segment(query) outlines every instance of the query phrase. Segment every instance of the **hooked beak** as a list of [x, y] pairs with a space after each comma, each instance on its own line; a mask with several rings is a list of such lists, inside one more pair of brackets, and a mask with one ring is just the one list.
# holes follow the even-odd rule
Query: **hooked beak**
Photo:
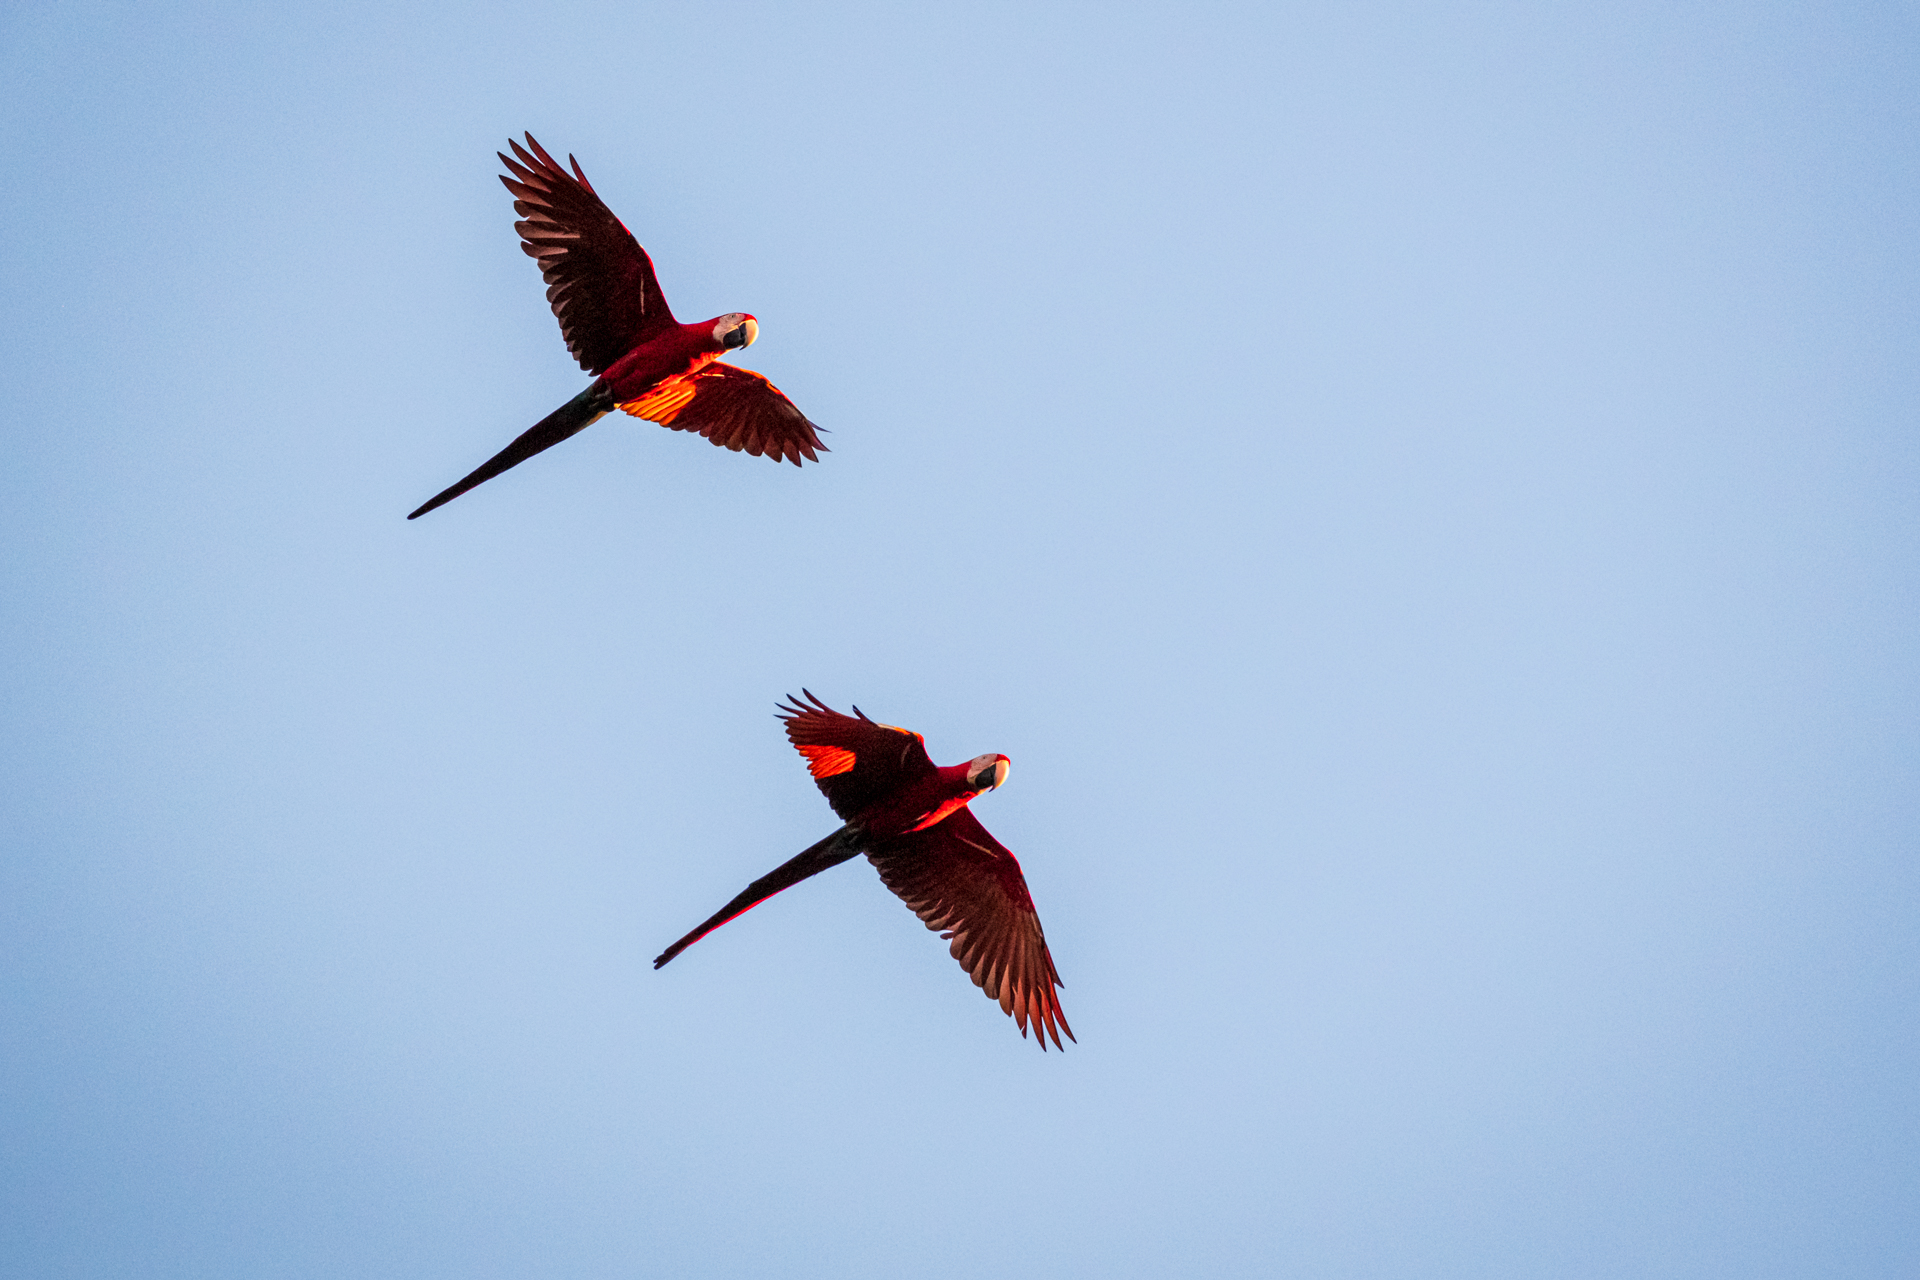
[[1010, 770], [1010, 762], [1003, 758], [995, 762], [990, 769], [984, 769], [975, 777], [975, 787], [982, 792], [998, 788], [1006, 779]]
[[753, 319], [747, 319], [726, 334], [722, 340], [724, 349], [728, 350], [741, 349], [751, 345], [757, 337], [757, 324]]

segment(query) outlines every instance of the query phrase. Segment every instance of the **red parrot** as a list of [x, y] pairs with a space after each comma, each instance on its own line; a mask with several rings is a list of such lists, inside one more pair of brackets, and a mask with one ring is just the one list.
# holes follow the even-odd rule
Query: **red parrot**
[[854, 717], [838, 713], [803, 689], [804, 698], [778, 708], [789, 739], [806, 759], [811, 774], [844, 826], [757, 881], [653, 961], [657, 970], [708, 933], [775, 894], [860, 853], [866, 854], [884, 881], [929, 927], [951, 941], [950, 952], [983, 991], [1014, 1018], [1024, 1038], [1030, 1019], [1043, 1051], [1049, 1034], [1059, 1049], [1061, 1032], [1074, 1039], [1053, 989], [1061, 985], [1017, 859], [972, 816], [968, 802], [1005, 782], [1011, 764], [1005, 755], [983, 754], [963, 764], [935, 767], [919, 733], [872, 721], [856, 707]]
[[523, 251], [539, 262], [550, 302], [570, 352], [596, 381], [470, 474], [410, 514], [415, 519], [585, 428], [614, 408], [677, 430], [697, 431], [718, 446], [799, 464], [824, 449], [813, 424], [764, 376], [717, 360], [723, 353], [753, 344], [759, 328], [752, 314], [731, 313], [695, 324], [678, 324], [667, 306], [648, 254], [597, 195], [572, 155], [570, 175], [527, 133], [528, 150], [509, 140], [517, 160], [499, 156], [512, 175], [500, 178], [514, 198]]

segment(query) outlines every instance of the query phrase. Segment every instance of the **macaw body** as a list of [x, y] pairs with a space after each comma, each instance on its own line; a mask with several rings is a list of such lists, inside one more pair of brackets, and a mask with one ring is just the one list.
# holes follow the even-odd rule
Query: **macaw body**
[[864, 852], [885, 884], [950, 944], [950, 952], [977, 984], [1015, 1020], [1024, 1038], [1030, 1020], [1043, 1050], [1049, 1035], [1059, 1049], [1061, 1032], [1074, 1039], [1054, 992], [1061, 984], [1017, 859], [985, 830], [969, 809], [970, 801], [1004, 783], [1011, 763], [1005, 755], [986, 754], [958, 766], [934, 766], [918, 733], [872, 721], [856, 708], [854, 717], [835, 712], [803, 689], [803, 697], [779, 708], [789, 739], [808, 761], [809, 772], [845, 825], [756, 882], [654, 960], [656, 970], [710, 932], [782, 890]]
[[617, 404], [637, 403], [664, 384], [688, 377], [714, 362], [726, 348], [713, 331], [728, 317], [717, 317], [702, 324], [678, 324], [672, 329], [636, 347], [613, 364], [602, 377]]
[[669, 310], [646, 252], [599, 198], [572, 156], [568, 174], [527, 134], [528, 150], [510, 141], [517, 160], [499, 156], [513, 176], [501, 176], [523, 220], [515, 223], [524, 251], [540, 263], [548, 298], [570, 350], [595, 382], [482, 465], [410, 514], [414, 519], [585, 428], [615, 408], [671, 428], [698, 432], [720, 447], [799, 464], [825, 449], [812, 423], [762, 375], [716, 360], [725, 352], [750, 346], [758, 336], [757, 320], [737, 311], [696, 324], [679, 324]]
[[970, 763], [939, 768], [896, 795], [878, 801], [859, 812], [850, 824], [876, 840], [918, 832], [943, 820], [981, 794], [969, 777]]

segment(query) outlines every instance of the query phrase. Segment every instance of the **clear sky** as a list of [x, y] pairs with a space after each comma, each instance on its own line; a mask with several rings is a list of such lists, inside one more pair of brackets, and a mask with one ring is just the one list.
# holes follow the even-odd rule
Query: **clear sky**
[[[0, 259], [0, 1271], [9, 1277], [1904, 1277], [1920, 1273], [1920, 681], [1920, 376], [1920, 19], [1913, 6], [1662, 3], [1594, 5], [9, 5], [0, 10], [0, 149], [11, 181]], [[831, 432], [822, 464], [795, 471], [617, 416], [416, 523], [403, 515], [583, 387], [516, 239], [493, 152], [520, 129], [574, 155], [650, 252], [682, 318], [753, 311], [761, 340], [746, 356]], [[940, 763], [1004, 751], [1012, 778], [974, 811], [1025, 863], [1080, 1044], [1043, 1057], [858, 860], [741, 917], [656, 974], [655, 952], [835, 823], [771, 712], [801, 687], [923, 733]]]

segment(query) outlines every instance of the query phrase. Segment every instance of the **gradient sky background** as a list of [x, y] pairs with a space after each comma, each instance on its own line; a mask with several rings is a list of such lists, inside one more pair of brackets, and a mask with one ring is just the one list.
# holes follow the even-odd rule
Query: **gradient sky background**
[[[1912, 5], [1037, 6], [10, 5], [0, 12], [0, 148], [12, 181], [0, 272], [0, 617], [6, 723], [0, 808], [0, 1271], [11, 1277], [1910, 1276], [1920, 1271], [1920, 688], [1915, 665], [1920, 555], [1920, 15]], [[796, 472], [617, 418], [414, 524], [402, 516], [583, 386], [516, 240], [493, 154], [518, 129], [574, 154], [650, 251], [682, 318], [752, 310], [763, 334], [747, 357], [832, 433], [824, 463]], [[1043, 1058], [859, 861], [773, 901], [654, 974], [656, 951], [834, 823], [771, 713], [799, 687], [922, 731], [941, 762], [1002, 750], [1014, 771], [976, 812], [1025, 862], [1081, 1043]]]

